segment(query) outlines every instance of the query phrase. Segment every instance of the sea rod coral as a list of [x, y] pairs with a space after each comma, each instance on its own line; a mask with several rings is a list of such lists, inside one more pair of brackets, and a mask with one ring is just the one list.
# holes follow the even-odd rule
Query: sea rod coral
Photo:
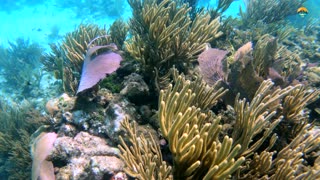
[[223, 33], [218, 30], [220, 25], [218, 17], [212, 21], [210, 15], [206, 12], [199, 12], [193, 21], [189, 16], [190, 9], [187, 4], [178, 5], [175, 1], [169, 0], [165, 0], [160, 2], [155, 0], [128, 0], [129, 3], [133, 10], [133, 17], [130, 22], [132, 38], [125, 42], [126, 48], [127, 50], [133, 58], [141, 62], [143, 66], [144, 75], [155, 83], [155, 87], [160, 90], [158, 78], [167, 74], [171, 67], [174, 65], [181, 71], [185, 71], [190, 64], [192, 62], [196, 60], [197, 56], [205, 47], [207, 42], [211, 41], [220, 36]]
[[[192, 82], [180, 75], [176, 80], [174, 86], [170, 85], [167, 89], [160, 92], [158, 117], [162, 136], [167, 140], [172, 159], [172, 167], [162, 159], [162, 155], [154, 140], [149, 141], [143, 136], [137, 137], [135, 125], [131, 126], [127, 120], [122, 123], [129, 134], [130, 147], [123, 139], [120, 147], [122, 160], [126, 163], [125, 171], [131, 176], [138, 179], [227, 179], [231, 178], [240, 179], [253, 179], [260, 178], [281, 179], [308, 178], [315, 179], [320, 178], [319, 167], [319, 161], [312, 154], [319, 153], [320, 134], [313, 133], [317, 131], [309, 124], [302, 122], [302, 128], [297, 129], [293, 139], [288, 140], [288, 144], [281, 147], [279, 151], [273, 150], [278, 138], [276, 128], [284, 117], [281, 113], [282, 106], [289, 107], [280, 103], [290, 94], [299, 89], [300, 85], [292, 86], [282, 89], [273, 90], [273, 83], [269, 80], [264, 80], [257, 90], [251, 102], [247, 102], [245, 98], [240, 100], [238, 95], [235, 101], [234, 110], [236, 120], [232, 132], [224, 132], [220, 121], [223, 115], [215, 115], [209, 110], [195, 103], [194, 99], [205, 91], [195, 91], [195, 87]], [[319, 90], [304, 97], [310, 96], [306, 102], [314, 101], [319, 95]], [[294, 103], [290, 108], [297, 109], [301, 114], [307, 103], [303, 103], [300, 108]], [[306, 157], [314, 159], [316, 163], [307, 165], [303, 162], [309, 162]], [[223, 95], [225, 93], [221, 92], [217, 94]], [[218, 99], [213, 98], [213, 102]]]

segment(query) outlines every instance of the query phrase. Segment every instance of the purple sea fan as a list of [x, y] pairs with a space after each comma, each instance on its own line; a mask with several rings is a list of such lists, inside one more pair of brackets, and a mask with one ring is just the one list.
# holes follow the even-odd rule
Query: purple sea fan
[[120, 62], [122, 61], [122, 57], [118, 54], [114, 52], [108, 52], [95, 56], [92, 60], [92, 54], [98, 50], [104, 48], [109, 48], [114, 49], [115, 45], [111, 44], [112, 45], [100, 46], [95, 46], [91, 48], [87, 51], [82, 70], [81, 78], [77, 92], [77, 94], [96, 85], [99, 81], [106, 77], [107, 74], [110, 74], [115, 71], [120, 67]]
[[208, 47], [205, 51], [200, 54], [198, 58], [199, 66], [202, 75], [204, 80], [210, 85], [212, 85], [219, 80], [226, 80], [227, 76], [226, 68], [227, 62], [224, 61], [225, 57], [228, 52], [223, 50]]

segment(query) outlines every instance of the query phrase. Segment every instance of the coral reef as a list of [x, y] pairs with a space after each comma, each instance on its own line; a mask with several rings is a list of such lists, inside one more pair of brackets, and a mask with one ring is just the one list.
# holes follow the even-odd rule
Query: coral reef
[[124, 77], [124, 81], [122, 83], [124, 88], [120, 91], [120, 94], [125, 96], [126, 97], [132, 102], [136, 104], [143, 103], [145, 101], [149, 94], [149, 88], [148, 86], [140, 75], [135, 73], [132, 73], [131, 75]]
[[35, 43], [30, 43], [30, 41], [20, 38], [13, 42], [9, 42], [9, 48], [0, 47], [0, 62], [1, 76], [6, 80], [0, 84], [6, 87], [6, 91], [16, 95], [16, 99], [21, 100], [26, 98], [39, 96], [41, 94], [40, 87], [40, 82], [43, 75], [39, 68], [40, 64], [40, 58], [42, 54], [43, 48], [39, 44]]
[[247, 26], [254, 24], [259, 21], [261, 21], [265, 23], [270, 23], [282, 20], [286, 17], [290, 15], [295, 14], [297, 9], [302, 6], [302, 4], [307, 0], [283, 0], [279, 1], [275, 0], [264, 0], [266, 1], [258, 0], [246, 0], [245, 3], [246, 4], [246, 8], [245, 12], [243, 12], [240, 7], [240, 14], [242, 18], [243, 23]]
[[29, 144], [31, 141], [30, 136], [40, 125], [48, 123], [46, 118], [42, 116], [39, 112], [33, 109], [28, 102], [22, 102], [19, 105], [12, 102], [10, 104], [1, 99], [0, 104], [0, 120], [1, 124], [0, 129], [0, 170], [1, 178], [6, 179], [31, 179], [31, 174], [32, 160], [31, 156], [29, 152]]
[[[281, 112], [282, 107], [288, 107], [298, 114], [305, 113], [304, 109], [307, 104], [318, 99], [319, 91], [308, 93], [301, 89], [301, 85], [292, 86], [282, 89], [271, 91], [273, 84], [270, 80], [263, 81], [251, 102], [247, 103], [246, 99], [240, 100], [238, 95], [235, 101], [234, 111], [236, 119], [233, 130], [230, 134], [222, 135], [222, 125], [218, 123], [222, 117], [213, 115], [211, 111], [204, 111], [205, 107], [194, 103], [194, 99], [206, 91], [196, 91], [195, 86], [190, 85], [193, 83], [179, 76], [176, 81], [174, 87], [170, 86], [165, 91], [161, 91], [159, 99], [159, 110], [158, 114], [162, 135], [167, 141], [173, 160], [172, 168], [167, 162], [163, 162], [162, 155], [154, 140], [148, 141], [145, 137], [136, 135], [136, 125], [130, 125], [126, 119], [122, 124], [129, 134], [130, 148], [123, 139], [120, 148], [122, 152], [122, 158], [126, 164], [125, 170], [129, 175], [138, 179], [162, 178], [175, 179], [224, 179], [232, 177], [241, 179], [270, 178], [319, 178], [317, 156], [311, 155], [319, 153], [320, 134], [316, 134], [311, 125], [302, 121], [297, 122], [301, 128], [295, 129], [296, 135], [278, 151], [274, 151], [273, 147], [277, 140], [276, 129], [283, 117], [288, 121], [288, 110]], [[288, 103], [296, 91], [305, 93], [295, 98], [304, 103]], [[310, 157], [317, 162], [306, 167], [303, 161], [309, 161]], [[217, 92], [218, 96], [212, 97], [213, 106], [223, 92]], [[289, 120], [295, 120], [292, 116]], [[290, 129], [290, 125], [284, 128]]]
[[59, 165], [58, 166], [56, 175], [56, 179], [61, 179], [65, 180], [70, 179], [95, 179], [99, 180], [106, 179], [112, 179], [113, 176], [118, 176], [122, 173], [123, 179], [127, 176], [122, 172], [123, 166], [123, 162], [117, 157], [119, 154], [119, 149], [111, 147], [106, 143], [105, 139], [95, 136], [91, 135], [86, 132], [80, 132], [74, 137], [59, 137], [56, 139], [54, 148], [49, 158], [54, 163], [64, 163]]
[[[233, 1], [229, 0], [219, 0], [215, 8], [197, 8], [197, 0], [127, 0], [132, 9], [133, 15], [128, 23], [121, 19], [116, 20], [108, 30], [93, 24], [82, 24], [73, 31], [65, 35], [61, 43], [51, 45], [51, 53], [44, 55], [41, 60], [45, 71], [52, 73], [61, 85], [60, 92], [66, 92], [48, 101], [42, 116], [32, 111], [13, 111], [4, 104], [0, 104], [0, 112], [2, 124], [0, 136], [0, 172], [5, 178], [20, 179], [31, 179], [31, 159], [33, 162], [33, 179], [54, 175], [56, 179], [260, 179], [320, 179], [320, 167], [319, 92], [320, 72], [317, 62], [319, 55], [319, 45], [318, 25], [311, 21], [299, 30], [288, 24], [288, 16], [294, 13], [296, 6], [300, 6], [305, 0], [269, 0], [265, 1], [253, 0], [246, 0], [246, 11], [241, 11], [241, 18], [224, 17], [224, 13]], [[72, 0], [61, 3], [69, 3], [84, 14], [91, 13], [88, 17], [99, 16], [106, 7], [111, 8], [116, 2], [120, 7], [113, 10], [121, 12], [123, 2], [109, 1], [108, 5], [101, 1], [76, 2]], [[0, 49], [4, 61], [8, 55], [8, 49]], [[0, 63], [1, 72], [6, 72], [5, 67], [10, 65], [3, 61], [4, 67]], [[31, 152], [33, 159], [29, 155], [27, 146], [31, 141], [32, 147]], [[42, 124], [49, 124], [49, 126], [42, 126], [29, 138], [31, 133]], [[18, 49], [19, 44], [13, 44], [11, 49]], [[18, 173], [14, 170], [22, 167], [23, 171]], [[118, 15], [110, 10], [109, 14]], [[10, 144], [9, 148], [3, 144]]]
[[[106, 30], [100, 28], [96, 25], [88, 24], [81, 24], [75, 31], [69, 33], [65, 36], [61, 45], [51, 45], [52, 53], [45, 55], [41, 60], [44, 65], [46, 70], [54, 73], [55, 77], [61, 80], [62, 82], [63, 91], [67, 93], [74, 94], [77, 92], [82, 66], [88, 49], [88, 45], [90, 41], [97, 37], [102, 36], [106, 36]], [[107, 38], [99, 38], [96, 42], [95, 40], [96, 45], [105, 45], [109, 42]]]
[[[237, 93], [240, 93], [242, 97], [246, 97], [247, 99], [251, 100], [262, 81], [269, 78], [279, 86], [284, 87], [288, 86], [290, 84], [300, 81], [297, 79], [303, 70], [301, 66], [303, 63], [298, 56], [295, 55], [284, 46], [279, 44], [276, 38], [266, 33], [265, 35], [261, 36], [253, 48], [252, 42], [247, 42], [236, 51], [232, 53], [234, 55], [227, 58], [227, 61], [222, 59], [213, 63], [213, 58], [220, 53], [215, 53], [215, 55], [207, 56], [206, 59], [212, 60], [203, 67], [203, 56], [200, 55], [198, 59], [200, 69], [200, 73], [204, 78], [207, 83], [212, 84], [212, 75], [216, 74], [220, 75], [220, 79], [225, 80], [225, 86], [231, 90], [228, 96], [235, 97]], [[228, 66], [224, 65], [228, 61]], [[232, 103], [233, 100], [230, 101], [226, 103]]]
[[56, 128], [60, 134], [72, 136], [76, 134], [80, 131], [85, 131], [97, 136], [100, 135], [106, 136], [110, 140], [115, 143], [119, 142], [118, 138], [123, 132], [120, 123], [127, 117], [134, 119], [139, 123], [141, 118], [140, 118], [134, 105], [123, 96], [119, 94], [114, 94], [106, 89], [100, 89], [96, 94], [96, 95], [87, 99], [83, 99], [75, 97], [69, 97], [66, 93], [56, 98], [49, 101], [46, 106], [47, 110], [50, 114], [50, 121]]
[[110, 74], [116, 71], [120, 66], [120, 62], [122, 61], [122, 57], [118, 54], [110, 50], [101, 54], [95, 56], [94, 58], [92, 57], [94, 53], [101, 49], [113, 49], [117, 50], [117, 48], [114, 44], [110, 44], [108, 45], [100, 46], [96, 46], [90, 47], [87, 51], [86, 56], [84, 60], [83, 65], [80, 82], [79, 81], [79, 86], [77, 90], [77, 94], [78, 94], [84, 91], [93, 87], [100, 81], [104, 78], [105, 78], [107, 74]]
[[[106, 89], [100, 89], [91, 101], [86, 101], [85, 105], [78, 102], [77, 97], [70, 97], [66, 94], [49, 101], [47, 104], [47, 109], [50, 114], [50, 121], [56, 132], [59, 136], [54, 143], [54, 148], [51, 154], [49, 155], [48, 160], [52, 162], [55, 168], [55, 175], [57, 179], [68, 179], [72, 178], [77, 179], [81, 177], [92, 179], [107, 179], [117, 177], [121, 179], [127, 179], [126, 175], [123, 171], [124, 162], [119, 159], [119, 149], [111, 147], [120, 142], [119, 135], [123, 135], [125, 132], [120, 124], [128, 117], [140, 123], [135, 107], [124, 97], [117, 94], [113, 94]], [[151, 127], [140, 127], [141, 132], [152, 132], [156, 133]]]
[[105, 88], [109, 90], [113, 93], [119, 93], [121, 89], [122, 85], [121, 84], [122, 79], [116, 74], [112, 74], [110, 75], [105, 78], [100, 82], [100, 86], [101, 88]]
[[129, 30], [129, 28], [127, 24], [124, 20], [120, 19], [115, 20], [113, 23], [110, 27], [108, 31], [108, 35], [109, 33], [111, 37], [111, 42], [115, 43], [118, 48], [122, 49], [122, 48], [124, 44], [125, 39], [126, 41], [127, 34]]
[[212, 20], [209, 14], [204, 12], [199, 12], [193, 21], [189, 17], [190, 8], [186, 4], [179, 6], [174, 2], [169, 0], [165, 0], [159, 3], [155, 0], [148, 0], [144, 1], [138, 0], [129, 0], [129, 3], [133, 10], [133, 17], [130, 22], [131, 32], [133, 36], [130, 40], [126, 42], [126, 48], [133, 58], [140, 61], [142, 63], [145, 76], [156, 83], [158, 83], [158, 78], [167, 74], [170, 68], [174, 65], [181, 71], [185, 71], [188, 66], [196, 59], [198, 54], [205, 48], [206, 43], [220, 36], [222, 33], [218, 31], [219, 25], [219, 18]]

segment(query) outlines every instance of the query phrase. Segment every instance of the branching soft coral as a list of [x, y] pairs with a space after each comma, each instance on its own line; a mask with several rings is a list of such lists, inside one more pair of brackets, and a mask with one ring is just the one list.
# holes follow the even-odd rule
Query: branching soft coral
[[[170, 85], [166, 90], [160, 92], [159, 107], [159, 117], [162, 136], [168, 140], [170, 150], [173, 156], [173, 166], [172, 177], [175, 179], [223, 179], [228, 177], [239, 168], [244, 159], [243, 157], [235, 158], [241, 148], [241, 144], [232, 148], [233, 139], [226, 136], [220, 141], [219, 136], [221, 129], [221, 125], [218, 125], [220, 118], [213, 118], [211, 111], [201, 112], [200, 108], [194, 106], [199, 105], [195, 99], [197, 98], [196, 94], [202, 96], [210, 91], [208, 99], [210, 103], [206, 104], [201, 108], [206, 108], [215, 103], [217, 99], [223, 95], [226, 91], [212, 91], [203, 87], [198, 90], [195, 82], [188, 81], [182, 76], [178, 76], [175, 81], [175, 86]], [[133, 139], [129, 136], [129, 141], [133, 144], [133, 148], [129, 148], [122, 143], [124, 156], [123, 159], [129, 162], [134, 161], [138, 166], [131, 166], [127, 167], [137, 174], [145, 174], [142, 171], [148, 170], [150, 166], [141, 167], [142, 164], [150, 164], [145, 162], [144, 158], [140, 160], [133, 157], [141, 157], [140, 152], [144, 152], [144, 143], [140, 143]], [[159, 157], [156, 152], [153, 157]], [[153, 179], [153, 176], [148, 176], [149, 179]], [[143, 144], [139, 148], [138, 144]], [[130, 155], [130, 159], [127, 159], [128, 155]], [[129, 130], [128, 134], [132, 134]], [[135, 150], [138, 148], [141, 150]], [[134, 177], [138, 177], [136, 174]]]
[[[72, 32], [66, 35], [63, 40], [62, 45], [51, 45], [52, 53], [45, 55], [42, 59], [43, 64], [45, 65], [45, 69], [53, 72], [57, 78], [62, 80], [62, 85], [64, 92], [72, 94], [76, 93], [80, 78], [83, 63], [88, 49], [88, 45], [91, 40], [99, 36], [105, 36], [107, 32], [104, 28], [100, 28], [96, 25], [90, 24], [82, 24]], [[110, 39], [105, 38], [101, 38], [97, 41], [94, 42], [99, 45], [103, 45], [108, 44]]]
[[[239, 100], [239, 95], [237, 96], [235, 104], [236, 119], [235, 130], [232, 136], [236, 143], [242, 145], [239, 156], [249, 156], [260, 147], [269, 136], [277, 125], [278, 125], [282, 117], [274, 120], [272, 118], [276, 115], [277, 111], [276, 110], [281, 107], [279, 99], [281, 99], [291, 91], [294, 88], [290, 86], [284, 89], [278, 89], [270, 93], [273, 83], [269, 80], [262, 82], [254, 97], [250, 103], [246, 102], [246, 99], [242, 100]], [[272, 147], [276, 137], [274, 133], [272, 138], [270, 147]], [[263, 133], [263, 137], [257, 139], [256, 135]], [[254, 138], [256, 142], [252, 142]]]
[[[202, 88], [198, 89], [198, 85], [204, 82], [186, 80], [184, 76], [174, 73], [174, 85], [170, 84], [166, 89], [160, 91], [158, 116], [162, 135], [167, 141], [169, 149], [173, 159], [172, 179], [227, 179], [231, 178], [246, 179], [285, 179], [308, 178], [315, 179], [319, 178], [319, 161], [315, 156], [320, 153], [320, 137], [319, 130], [300, 120], [301, 128], [297, 129], [292, 139], [288, 139], [288, 143], [283, 146], [277, 142], [278, 138], [276, 128], [284, 116], [302, 114], [307, 104], [318, 98], [319, 91], [307, 92], [300, 89], [301, 85], [290, 86], [286, 88], [274, 89], [274, 83], [270, 80], [263, 81], [250, 103], [245, 99], [240, 100], [238, 95], [235, 101], [234, 110], [236, 120], [232, 133], [224, 132], [220, 123], [221, 116], [216, 116], [208, 109], [226, 92]], [[154, 179], [152, 172], [160, 163], [159, 158], [159, 151], [153, 144], [153, 139], [148, 145], [142, 136], [142, 141], [137, 140], [137, 136], [124, 125], [129, 134], [129, 141], [133, 146], [129, 148], [122, 140], [123, 160], [127, 161], [127, 171], [134, 174], [131, 176], [141, 179]], [[201, 105], [196, 99], [207, 94], [209, 104]], [[299, 104], [291, 101], [293, 94], [297, 95]], [[138, 174], [144, 174], [143, 178], [139, 177]], [[275, 144], [279, 150], [275, 152]], [[295, 116], [290, 116], [293, 121]], [[281, 111], [287, 108], [291, 110]], [[232, 135], [231, 139], [228, 134]], [[316, 159], [316, 163], [312, 163]]]
[[165, 161], [162, 161], [162, 155], [159, 147], [155, 142], [155, 141], [150, 134], [150, 139], [146, 139], [146, 137], [142, 134], [138, 137], [135, 124], [130, 124], [127, 118], [122, 122], [122, 127], [126, 130], [128, 137], [129, 142], [130, 140], [131, 146], [127, 146], [122, 137], [120, 137], [121, 145], [119, 147], [122, 153], [120, 156], [124, 161], [126, 165], [125, 169], [124, 169], [126, 173], [132, 177], [142, 180], [159, 179], [168, 179], [166, 180], [172, 179], [171, 172], [171, 167], [167, 165]]
[[[194, 100], [197, 96], [189, 81], [180, 76], [177, 81], [173, 89], [171, 85], [166, 91], [160, 91], [159, 110], [159, 117], [161, 130], [163, 135], [169, 142], [169, 147], [174, 159], [173, 172], [173, 177], [177, 179], [222, 179], [226, 178], [239, 168], [244, 159], [243, 157], [235, 158], [241, 148], [239, 144], [232, 148], [233, 141], [232, 138], [225, 136], [221, 142], [218, 137], [221, 130], [221, 125], [219, 125], [219, 118], [214, 119], [211, 113], [202, 113], [200, 108], [195, 107]], [[183, 84], [182, 89], [179, 89], [180, 84]], [[202, 93], [197, 91], [199, 95]]]
[[196, 60], [197, 56], [205, 47], [206, 43], [211, 41], [222, 34], [218, 30], [220, 25], [218, 19], [211, 20], [209, 13], [200, 12], [193, 21], [190, 19], [189, 14], [190, 8], [185, 4], [180, 6], [172, 0], [165, 0], [160, 3], [155, 0], [129, 0], [129, 3], [133, 9], [133, 18], [131, 19], [130, 26], [132, 29], [132, 38], [126, 42], [126, 47], [131, 56], [140, 61], [142, 64], [147, 77], [158, 81], [157, 77], [160, 77], [166, 74], [174, 64], [180, 70], [185, 71], [192, 61]]
[[245, 1], [246, 9], [244, 13], [240, 8], [240, 14], [242, 18], [243, 23], [247, 26], [249, 26], [256, 23], [257, 21], [261, 21], [265, 23], [270, 23], [278, 21], [283, 19], [288, 16], [296, 13], [296, 9], [297, 9], [307, 0], [253, 0], [247, 0]]
[[13, 42], [9, 42], [9, 48], [0, 47], [0, 64], [1, 74], [5, 80], [0, 84], [4, 87], [4, 90], [9, 92], [12, 94], [17, 94], [18, 99], [24, 99], [31, 96], [31, 91], [41, 88], [39, 84], [41, 79], [42, 74], [39, 69], [40, 63], [40, 59], [43, 49], [40, 45], [36, 43], [32, 43], [28, 40], [20, 38]]
[[31, 111], [31, 106], [26, 102], [19, 102], [22, 104], [19, 105], [12, 103], [10, 105], [4, 101], [5, 100], [0, 99], [0, 141], [0, 173], [2, 179], [31, 179], [31, 167], [32, 161], [29, 150], [30, 136], [39, 126], [46, 122], [44, 117], [38, 112]]

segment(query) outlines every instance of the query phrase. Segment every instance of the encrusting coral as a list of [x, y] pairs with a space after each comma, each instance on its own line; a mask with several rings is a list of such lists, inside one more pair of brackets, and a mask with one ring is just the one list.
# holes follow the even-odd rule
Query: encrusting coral
[[131, 54], [131, 56], [142, 63], [146, 76], [157, 83], [158, 79], [157, 78], [167, 74], [170, 68], [174, 65], [181, 71], [185, 71], [188, 66], [196, 59], [198, 54], [205, 48], [206, 43], [220, 36], [222, 33], [218, 31], [219, 25], [219, 18], [212, 20], [209, 14], [204, 12], [199, 12], [193, 21], [189, 17], [190, 8], [188, 8], [187, 4], [177, 4], [176, 2], [169, 0], [165, 0], [159, 3], [155, 0], [129, 0], [129, 4], [133, 9], [133, 17], [130, 22], [131, 32], [133, 37], [125, 43], [127, 51]]

